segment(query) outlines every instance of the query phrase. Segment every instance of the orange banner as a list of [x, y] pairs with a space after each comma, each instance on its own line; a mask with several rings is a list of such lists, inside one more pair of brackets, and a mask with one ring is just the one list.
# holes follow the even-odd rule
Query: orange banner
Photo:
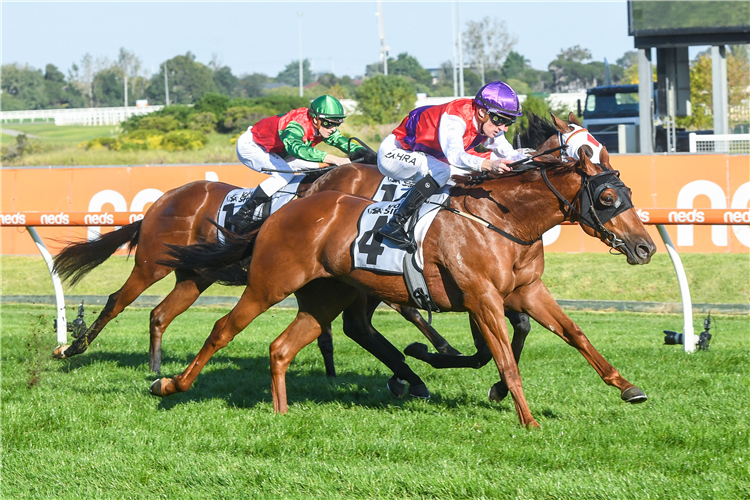
[[[633, 201], [643, 221], [653, 223], [653, 217], [666, 218], [668, 224], [688, 224], [668, 226], [668, 231], [679, 252], [724, 252], [745, 253], [750, 251], [750, 228], [747, 223], [750, 200], [750, 158], [746, 155], [705, 155], [673, 154], [669, 155], [616, 155], [612, 157], [612, 165], [621, 172], [622, 180], [633, 190]], [[2, 185], [0, 211], [3, 217], [18, 217], [21, 213], [33, 211], [53, 216], [73, 212], [102, 213], [143, 213], [164, 192], [192, 181], [205, 179], [249, 187], [256, 185], [267, 177], [241, 165], [225, 165], [102, 167], [29, 167], [1, 168], [0, 179]], [[548, 251], [569, 252], [599, 252], [608, 250], [601, 242], [586, 235], [576, 226], [557, 226], [544, 235], [544, 242]], [[40, 224], [38, 231], [53, 253], [71, 239], [80, 239], [97, 235], [99, 228], [53, 227], [49, 224]], [[1, 227], [0, 234], [2, 254], [39, 254], [34, 243], [23, 228]], [[655, 227], [650, 226], [649, 231], [662, 252], [664, 248]], [[702, 217], [707, 222], [733, 224], [729, 225], [689, 225]], [[113, 224], [128, 223], [118, 218]]]

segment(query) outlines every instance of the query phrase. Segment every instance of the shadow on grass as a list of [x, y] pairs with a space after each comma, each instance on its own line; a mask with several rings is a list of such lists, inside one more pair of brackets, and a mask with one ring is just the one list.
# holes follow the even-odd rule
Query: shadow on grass
[[[172, 395], [159, 401], [158, 409], [169, 410], [193, 402], [221, 400], [231, 407], [246, 408], [272, 403], [269, 356], [236, 356], [216, 355], [198, 377], [189, 391]], [[313, 368], [301, 363], [293, 363], [287, 373], [286, 381], [289, 404], [325, 404], [336, 403], [346, 406], [357, 406], [367, 408], [400, 407], [414, 398], [407, 395], [401, 400], [395, 398], [385, 384], [391, 375], [384, 367], [383, 373], [363, 374], [351, 371], [339, 371], [337, 377], [330, 378], [326, 376], [322, 366]], [[90, 365], [103, 364], [113, 364], [120, 368], [142, 370], [148, 365], [148, 355], [141, 353], [100, 352], [87, 353], [62, 361], [65, 365], [60, 367], [60, 372], [72, 375], [75, 371]], [[512, 400], [508, 398], [500, 404], [484, 400], [478, 403], [475, 395], [461, 393], [449, 398], [433, 391], [431, 401], [441, 407], [454, 408], [471, 405], [503, 411], [513, 410]], [[178, 376], [179, 371], [172, 372], [171, 367], [186, 367], [193, 358], [165, 355], [162, 361], [163, 370], [161, 375], [149, 371], [143, 376], [144, 392], [148, 392], [150, 384], [157, 378]], [[117, 392], [117, 388], [105, 385], [97, 388], [87, 387], [80, 391], [106, 393]]]

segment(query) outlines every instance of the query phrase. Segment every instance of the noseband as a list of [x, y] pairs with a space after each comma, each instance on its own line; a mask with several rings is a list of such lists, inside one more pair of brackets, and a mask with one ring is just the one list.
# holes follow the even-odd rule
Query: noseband
[[[543, 164], [539, 167], [544, 182], [563, 205], [561, 209], [565, 220], [573, 221], [573, 216], [577, 216], [579, 222], [593, 230], [595, 236], [602, 235], [604, 240], [611, 248], [622, 252], [621, 248], [626, 248], [624, 241], [619, 238], [611, 231], [606, 228], [604, 224], [621, 213], [633, 207], [631, 199], [627, 188], [618, 176], [619, 172], [608, 168], [601, 164], [597, 164], [603, 169], [600, 173], [590, 176], [584, 172], [581, 175], [581, 187], [572, 202], [568, 201], [550, 182], [546, 173], [546, 168]], [[600, 200], [601, 194], [607, 189], [613, 189], [618, 196], [613, 206], [605, 206]], [[576, 201], [580, 204], [580, 210], [575, 208]]]

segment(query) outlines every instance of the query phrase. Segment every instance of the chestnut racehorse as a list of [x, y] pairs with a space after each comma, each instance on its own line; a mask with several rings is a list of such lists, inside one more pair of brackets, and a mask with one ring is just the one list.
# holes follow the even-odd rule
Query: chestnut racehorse
[[[544, 262], [541, 235], [565, 220], [580, 222], [584, 230], [626, 256], [629, 264], [647, 264], [656, 247], [632, 206], [628, 189], [605, 164], [593, 164], [584, 153], [579, 161], [545, 157], [534, 168], [481, 181], [466, 180], [452, 189], [448, 209], [439, 212], [424, 240], [424, 273], [433, 299], [441, 311], [468, 311], [472, 333], [485, 341], [514, 400], [520, 423], [530, 428], [539, 426], [529, 411], [522, 387], [515, 354], [505, 323], [505, 308], [525, 313], [580, 351], [607, 384], [619, 388], [623, 400], [634, 403], [646, 400], [645, 394], [619, 374], [594, 348], [579, 327], [562, 310], [541, 281]], [[300, 349], [314, 340], [328, 323], [361, 296], [356, 289], [389, 303], [413, 306], [402, 277], [352, 268], [351, 245], [357, 235], [358, 219], [371, 201], [339, 192], [325, 191], [287, 205], [236, 244], [252, 250], [245, 292], [230, 313], [218, 320], [200, 352], [184, 372], [173, 378], [158, 379], [151, 385], [152, 394], [164, 396], [188, 390], [211, 356], [262, 313], [294, 292], [300, 307], [294, 322], [271, 344], [270, 355], [274, 411], [283, 413], [288, 410], [285, 380], [286, 369]]]
[[[176, 281], [174, 288], [150, 314], [150, 332], [149, 367], [156, 372], [160, 372], [162, 355], [161, 344], [164, 331], [177, 316], [189, 308], [216, 279], [189, 269], [173, 269], [160, 263], [167, 257], [165, 244], [189, 246], [198, 242], [216, 240], [217, 228], [209, 220], [215, 218], [226, 194], [238, 187], [218, 182], [196, 181], [167, 192], [151, 206], [142, 220], [105, 234], [93, 241], [72, 243], [63, 249], [55, 258], [56, 269], [61, 276], [74, 284], [112, 255], [122, 245], [128, 244], [131, 250], [137, 245], [134, 268], [123, 286], [111, 295], [98, 317], [84, 333], [69, 346], [63, 345], [55, 349], [53, 356], [62, 359], [83, 353], [106, 325], [116, 317], [151, 285], [175, 271]], [[350, 164], [335, 168], [322, 177], [310, 174], [299, 184], [298, 197], [324, 190], [335, 190], [366, 197], [373, 197], [383, 177], [375, 166]], [[428, 324], [415, 308], [391, 305], [422, 331], [439, 352], [449, 354], [460, 354]], [[331, 334], [329, 324], [319, 339], [319, 345], [323, 354], [328, 376], [335, 376]], [[528, 324], [527, 318], [517, 315], [511, 318], [517, 330]], [[379, 301], [369, 305], [371, 315]], [[245, 284], [244, 272], [241, 281], [233, 284]]]

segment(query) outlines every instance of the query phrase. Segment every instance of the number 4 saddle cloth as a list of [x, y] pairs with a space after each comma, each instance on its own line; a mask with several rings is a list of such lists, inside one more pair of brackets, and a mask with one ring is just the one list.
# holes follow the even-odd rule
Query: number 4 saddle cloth
[[[381, 227], [385, 225], [398, 208], [399, 202], [386, 202], [371, 203], [363, 212], [358, 222], [358, 235], [351, 246], [353, 269], [366, 269], [391, 274], [404, 275], [404, 258], [407, 250], [397, 248], [394, 242], [384, 237], [378, 232]], [[441, 205], [448, 199], [450, 186], [445, 186], [427, 200], [421, 207], [417, 215], [417, 221], [413, 217], [407, 226], [417, 245], [415, 260], [420, 272], [423, 266], [422, 244], [432, 222], [439, 211]]]

